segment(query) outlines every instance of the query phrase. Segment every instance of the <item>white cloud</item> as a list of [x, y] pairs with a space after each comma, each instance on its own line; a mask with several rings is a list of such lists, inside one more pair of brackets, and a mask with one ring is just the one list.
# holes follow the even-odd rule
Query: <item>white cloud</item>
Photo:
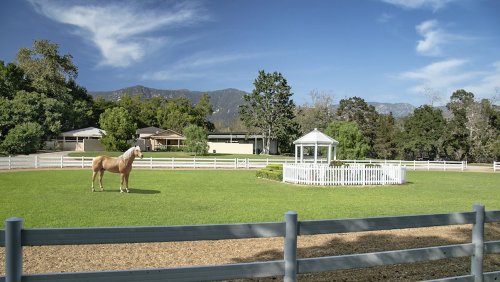
[[226, 54], [213, 54], [206, 52], [201, 52], [180, 60], [172, 65], [169, 69], [162, 70], [143, 74], [141, 78], [145, 80], [172, 81], [185, 80], [205, 77], [211, 73], [210, 69], [221, 65], [228, 64], [245, 60], [248, 60], [262, 56], [263, 54], [250, 53]]
[[441, 55], [442, 53], [441, 46], [446, 43], [449, 37], [446, 32], [439, 28], [438, 22], [435, 20], [429, 20], [422, 23], [416, 26], [417, 32], [424, 38], [421, 40], [419, 40], [416, 49], [419, 54], [426, 55]]
[[386, 23], [392, 20], [394, 17], [393, 15], [385, 13], [384, 13], [380, 15], [377, 19], [378, 22], [382, 23]]
[[149, 9], [136, 5], [142, 2], [123, 2], [115, 3], [103, 2], [101, 6], [89, 5], [69, 5], [65, 2], [58, 2], [38, 0], [31, 1], [37, 11], [51, 19], [58, 22], [75, 26], [77, 34], [91, 41], [100, 51], [103, 58], [101, 65], [117, 67], [125, 67], [141, 60], [149, 50], [153, 50], [168, 41], [166, 37], [155, 37], [150, 34], [167, 28], [187, 25], [206, 20], [207, 16], [202, 15], [200, 7], [194, 4], [179, 4], [165, 8]]
[[434, 11], [436, 11], [440, 9], [445, 7], [448, 4], [457, 0], [381, 0], [386, 3], [387, 3], [406, 9], [417, 9], [430, 8]]
[[399, 78], [416, 82], [417, 83], [408, 90], [413, 93], [421, 93], [426, 89], [430, 89], [448, 96], [458, 89], [464, 89], [474, 93], [477, 98], [490, 98], [494, 93], [496, 88], [500, 87], [500, 60], [493, 64], [482, 69], [476, 70], [472, 69], [470, 61], [461, 59], [450, 59], [433, 63], [419, 69], [402, 73]]

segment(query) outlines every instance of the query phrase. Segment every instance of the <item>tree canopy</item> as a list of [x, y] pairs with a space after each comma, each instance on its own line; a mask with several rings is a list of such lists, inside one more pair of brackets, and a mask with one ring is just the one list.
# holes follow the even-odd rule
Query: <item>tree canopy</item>
[[283, 142], [289, 142], [285, 135], [290, 132], [298, 132], [298, 126], [294, 119], [295, 104], [291, 98], [292, 94], [291, 89], [286, 80], [281, 73], [276, 72], [267, 74], [264, 70], [260, 70], [258, 76], [254, 82], [254, 88], [251, 94], [246, 94], [243, 96], [244, 104], [240, 105], [240, 117], [246, 126], [255, 130], [259, 133], [263, 135], [264, 143], [263, 154], [269, 154], [271, 141], [272, 139], [279, 140], [287, 140]]

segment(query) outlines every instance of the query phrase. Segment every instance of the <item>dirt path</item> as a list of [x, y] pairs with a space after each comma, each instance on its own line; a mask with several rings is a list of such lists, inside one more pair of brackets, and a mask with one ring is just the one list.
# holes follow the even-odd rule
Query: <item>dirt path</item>
[[[24, 271], [29, 274], [40, 273], [152, 268], [158, 268], [261, 261], [282, 259], [283, 245], [283, 238], [183, 242], [161, 243], [105, 245], [24, 247]], [[359, 253], [464, 243], [471, 242], [470, 225], [454, 226], [355, 233], [328, 235], [300, 236], [298, 244], [299, 248], [298, 255], [301, 258]], [[457, 258], [430, 262], [379, 267], [360, 270], [351, 270], [314, 274], [299, 275], [299, 281], [412, 281], [468, 274], [470, 270], [470, 258]], [[486, 240], [500, 240], [500, 223], [486, 225]], [[485, 271], [500, 270], [500, 254], [486, 256]], [[0, 274], [4, 275], [4, 249], [0, 247]], [[281, 281], [283, 278], [265, 278], [257, 281]]]

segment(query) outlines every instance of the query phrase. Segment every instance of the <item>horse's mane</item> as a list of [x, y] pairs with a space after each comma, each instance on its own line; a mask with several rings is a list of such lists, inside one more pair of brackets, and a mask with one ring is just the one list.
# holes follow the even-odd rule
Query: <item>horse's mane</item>
[[120, 158], [125, 159], [130, 159], [128, 158], [132, 157], [133, 153], [136, 148], [136, 146], [130, 148], [120, 156]]

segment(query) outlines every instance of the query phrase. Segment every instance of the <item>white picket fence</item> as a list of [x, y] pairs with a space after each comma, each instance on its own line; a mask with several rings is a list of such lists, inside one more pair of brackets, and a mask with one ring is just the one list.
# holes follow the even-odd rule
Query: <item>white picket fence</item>
[[[139, 168], [192, 168], [235, 169], [245, 168], [250, 169], [264, 167], [269, 164], [287, 164], [294, 163], [294, 158], [282, 158], [278, 159], [272, 158], [259, 159], [245, 158], [212, 158], [208, 157], [178, 158], [154, 158], [150, 158], [136, 159], [133, 165]], [[0, 157], [0, 170], [28, 168], [87, 168], [91, 167], [93, 157], [62, 157], [26, 156], [18, 156], [10, 157]], [[351, 164], [378, 164], [406, 166], [407, 169], [414, 170], [463, 170], [467, 169], [467, 162], [437, 161], [413, 161], [391, 160], [343, 160], [343, 162]], [[318, 163], [323, 164], [327, 164], [326, 159], [319, 159]], [[312, 163], [314, 159], [305, 159], [305, 163]], [[499, 167], [497, 162], [497, 169]]]
[[493, 167], [495, 173], [497, 170], [500, 170], [500, 162], [493, 162]]
[[352, 164], [348, 166], [330, 167], [328, 165], [308, 164], [288, 164], [283, 166], [283, 181], [289, 183], [309, 185], [355, 185], [359, 186], [366, 185], [374, 185], [401, 184], [405, 182], [406, 176], [406, 168], [401, 166], [389, 165], [380, 165]]

